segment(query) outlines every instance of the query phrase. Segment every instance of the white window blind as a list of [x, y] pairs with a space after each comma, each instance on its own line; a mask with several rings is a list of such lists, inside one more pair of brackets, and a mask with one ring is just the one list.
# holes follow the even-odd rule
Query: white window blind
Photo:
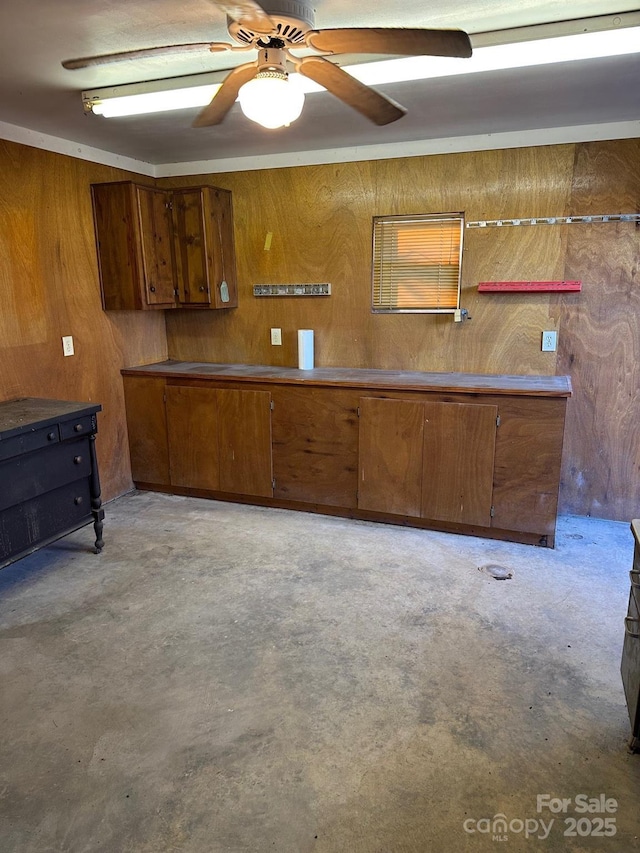
[[459, 307], [462, 240], [464, 221], [463, 213], [413, 216], [374, 217], [373, 234], [373, 285], [372, 308], [373, 312], [450, 312]]

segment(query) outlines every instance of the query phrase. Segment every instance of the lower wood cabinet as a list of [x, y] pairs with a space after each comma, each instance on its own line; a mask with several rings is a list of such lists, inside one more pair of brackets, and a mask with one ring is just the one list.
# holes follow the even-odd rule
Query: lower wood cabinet
[[359, 393], [350, 389], [282, 386], [274, 385], [271, 389], [274, 406], [272, 417], [273, 443], [274, 497], [282, 501], [295, 501], [322, 507], [336, 507], [352, 509], [357, 507], [358, 425]]
[[568, 377], [494, 377], [457, 374], [400, 374], [379, 371], [315, 370], [168, 362], [123, 371], [133, 478], [138, 487], [229, 499], [252, 500], [258, 503], [489, 536], [551, 547], [554, 543], [566, 401], [571, 391]]
[[186, 487], [198, 489], [220, 490], [219, 436], [217, 394], [216, 389], [173, 385], [167, 385], [166, 390], [166, 414], [170, 481], [173, 486]]
[[420, 402], [371, 398], [361, 398], [360, 403], [358, 508], [415, 517], [421, 516], [424, 415], [424, 404]]
[[361, 398], [360, 404], [358, 508], [453, 523], [486, 526], [491, 525], [494, 461], [498, 406], [491, 405], [370, 398]]
[[269, 392], [231, 389], [217, 389], [219, 419], [219, 445], [220, 487], [221, 491], [267, 497], [273, 496], [273, 485], [271, 439], [271, 396]]
[[490, 526], [493, 509], [493, 477], [498, 418], [498, 406], [479, 403], [466, 404], [446, 402], [440, 403], [425, 403], [425, 418], [423, 456], [423, 479], [421, 513], [423, 518], [486, 527]]
[[213, 388], [194, 385], [165, 383], [164, 379], [124, 381], [133, 476], [135, 482], [141, 487], [160, 486], [253, 496], [269, 497], [273, 495], [273, 480], [271, 456], [271, 394], [267, 391]]

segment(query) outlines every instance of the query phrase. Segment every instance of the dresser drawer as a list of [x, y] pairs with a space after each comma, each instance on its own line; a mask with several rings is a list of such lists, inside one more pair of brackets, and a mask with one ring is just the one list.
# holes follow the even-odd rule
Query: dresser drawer
[[89, 482], [87, 478], [66, 485], [0, 512], [0, 561], [8, 557], [15, 557], [26, 554], [47, 542], [75, 529], [92, 520]]
[[48, 492], [59, 486], [89, 477], [91, 470], [91, 464], [88, 438], [82, 438], [76, 441], [70, 441], [0, 462], [0, 483], [4, 484], [0, 492], [0, 511]]
[[60, 439], [58, 424], [41, 429], [34, 430], [10, 437], [4, 440], [0, 441], [0, 460], [7, 459], [45, 447], [59, 443]]
[[621, 672], [632, 730], [636, 736], [640, 737], [640, 614], [633, 588], [630, 596], [628, 613], [625, 623], [625, 634], [624, 639]]
[[96, 425], [95, 416], [88, 415], [59, 423], [60, 433], [60, 437], [62, 441], [72, 438], [89, 434], [96, 431]]

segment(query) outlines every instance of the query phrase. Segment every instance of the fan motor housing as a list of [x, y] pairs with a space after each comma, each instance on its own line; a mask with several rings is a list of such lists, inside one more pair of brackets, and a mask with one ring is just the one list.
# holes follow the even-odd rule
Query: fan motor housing
[[[304, 44], [304, 35], [315, 26], [315, 15], [311, 0], [267, 0], [261, 3], [261, 7], [273, 20], [277, 26], [271, 35], [281, 39], [288, 44]], [[253, 44], [258, 41], [265, 38], [264, 33], [260, 34], [239, 22], [228, 18], [228, 31], [233, 38], [244, 44]]]

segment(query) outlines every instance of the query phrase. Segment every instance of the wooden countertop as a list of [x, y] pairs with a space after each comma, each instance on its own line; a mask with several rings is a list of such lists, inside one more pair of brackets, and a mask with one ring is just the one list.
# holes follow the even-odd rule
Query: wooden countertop
[[244, 382], [317, 386], [371, 388], [390, 390], [432, 391], [459, 393], [473, 393], [564, 398], [572, 395], [570, 376], [510, 375], [455, 373], [436, 373], [367, 369], [339, 368], [318, 368], [311, 370], [261, 365], [225, 364], [166, 360], [164, 362], [122, 369], [122, 374], [126, 376], [155, 376], [169, 378], [209, 379]]

